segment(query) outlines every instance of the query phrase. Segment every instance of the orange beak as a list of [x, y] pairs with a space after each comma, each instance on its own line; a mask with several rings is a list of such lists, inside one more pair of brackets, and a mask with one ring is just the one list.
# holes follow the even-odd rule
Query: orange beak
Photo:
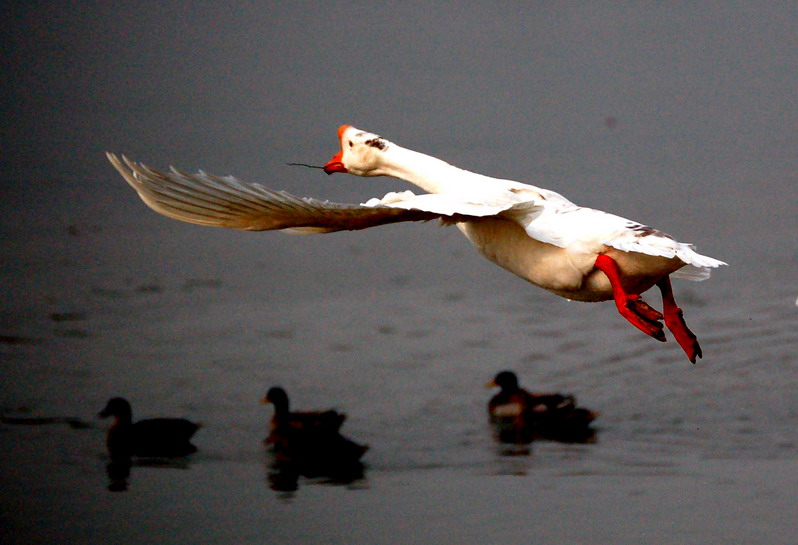
[[338, 130], [338, 137], [341, 144], [341, 150], [328, 162], [327, 162], [323, 168], [325, 172], [329, 175], [335, 172], [340, 172], [347, 173], [348, 171], [342, 162], [343, 148], [343, 134], [351, 125], [342, 125]]

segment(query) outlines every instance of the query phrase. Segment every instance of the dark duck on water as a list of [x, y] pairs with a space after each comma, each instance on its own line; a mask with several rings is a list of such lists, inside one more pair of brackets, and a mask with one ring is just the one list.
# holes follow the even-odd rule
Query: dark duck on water
[[588, 442], [594, 439], [595, 431], [590, 425], [598, 414], [588, 409], [577, 407], [575, 396], [557, 393], [533, 394], [519, 386], [516, 374], [510, 371], [501, 371], [488, 383], [487, 387], [499, 387], [500, 391], [489, 400], [488, 412], [499, 442], [525, 444], [540, 439], [568, 442]]
[[170, 457], [183, 456], [196, 452], [197, 448], [189, 440], [199, 428], [200, 425], [181, 418], [155, 418], [133, 422], [131, 404], [125, 399], [118, 396], [109, 400], [106, 406], [99, 414], [100, 418], [114, 417], [114, 422], [108, 430], [106, 444], [112, 457], [142, 456], [147, 457]]
[[295, 412], [291, 412], [288, 396], [282, 387], [271, 387], [262, 402], [272, 404], [274, 408], [269, 434], [264, 442], [272, 445], [278, 461], [290, 461], [322, 467], [333, 467], [357, 462], [370, 447], [358, 444], [340, 434], [340, 428], [346, 418], [345, 414], [334, 410]]

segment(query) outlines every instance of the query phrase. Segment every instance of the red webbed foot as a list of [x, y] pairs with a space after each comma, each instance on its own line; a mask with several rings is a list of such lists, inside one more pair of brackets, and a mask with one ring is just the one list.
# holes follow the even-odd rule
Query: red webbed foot
[[683, 316], [683, 310], [676, 305], [669, 278], [667, 276], [656, 283], [662, 293], [665, 324], [672, 333], [679, 344], [683, 349], [692, 363], [696, 363], [696, 358], [702, 358], [702, 351], [698, 342], [697, 338], [687, 326]]
[[599, 255], [595, 262], [595, 266], [607, 275], [613, 291], [613, 297], [619, 313], [633, 325], [650, 336], [662, 342], [666, 340], [662, 323], [663, 315], [643, 301], [640, 295], [628, 293], [623, 288], [620, 277], [620, 272], [617, 265], [613, 259], [605, 255]]
[[663, 315], [658, 311], [646, 303], [639, 295], [633, 294], [627, 294], [624, 304], [624, 308], [622, 311], [617, 300], [616, 303], [622, 316], [623, 316], [631, 323], [652, 337], [662, 342], [666, 341], [662, 323]]

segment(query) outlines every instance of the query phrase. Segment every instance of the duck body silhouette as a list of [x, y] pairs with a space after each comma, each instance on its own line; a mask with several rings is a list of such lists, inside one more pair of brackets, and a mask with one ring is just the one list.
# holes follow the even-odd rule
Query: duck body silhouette
[[189, 441], [201, 425], [181, 418], [158, 418], [142, 420], [133, 423], [131, 405], [125, 398], [117, 397], [109, 400], [106, 406], [99, 414], [100, 418], [114, 417], [114, 422], [107, 431], [106, 444], [112, 458], [121, 458], [134, 456], [145, 457], [174, 457], [185, 456], [197, 451], [197, 447]]
[[355, 442], [341, 435], [340, 428], [347, 416], [334, 410], [297, 412], [291, 412], [287, 394], [282, 387], [271, 387], [263, 401], [274, 405], [274, 412], [271, 420], [269, 433], [264, 442], [272, 446], [277, 460], [281, 462], [293, 462], [303, 467], [305, 473], [324, 473], [337, 468], [344, 468], [352, 464], [357, 464], [369, 447]]
[[290, 412], [290, 402], [286, 391], [280, 387], [271, 387], [262, 401], [265, 404], [272, 404], [274, 408], [269, 434], [265, 440], [266, 443], [278, 443], [281, 436], [306, 433], [328, 433], [333, 434], [338, 433], [341, 426], [346, 419], [346, 414], [333, 410], [294, 412]]
[[[726, 263], [697, 253], [690, 244], [682, 243], [652, 227], [598, 210], [577, 206], [556, 192], [520, 182], [489, 177], [458, 168], [439, 159], [397, 145], [377, 135], [344, 124], [338, 131], [341, 149], [323, 168], [328, 173], [347, 173], [360, 176], [388, 176], [412, 183], [427, 193], [395, 192], [357, 204], [345, 204], [298, 197], [283, 191], [273, 191], [261, 185], [244, 183], [230, 176], [218, 177], [201, 171], [192, 175], [173, 169], [167, 174], [109, 153], [108, 158], [149, 207], [166, 216], [197, 224], [248, 230], [281, 230], [299, 233], [320, 233], [361, 229], [403, 221], [423, 221], [435, 219], [457, 226], [479, 253], [491, 261], [531, 283], [567, 299], [588, 302], [613, 300], [620, 314], [634, 326], [658, 341], [665, 341], [664, 326], [670, 330], [692, 363], [703, 354], [697, 339], [684, 322], [683, 313], [674, 300], [670, 276], [700, 281], [709, 277], [710, 269]], [[644, 302], [639, 295], [656, 284], [664, 300], [662, 314]]]
[[527, 444], [535, 440], [550, 440], [564, 442], [589, 442], [595, 438], [595, 430], [590, 426], [599, 414], [585, 408], [578, 407], [574, 396], [557, 393], [547, 394], [534, 394], [520, 387], [515, 372], [503, 371], [488, 383], [488, 387], [501, 387], [500, 391], [488, 401], [488, 414], [499, 441], [504, 443]]

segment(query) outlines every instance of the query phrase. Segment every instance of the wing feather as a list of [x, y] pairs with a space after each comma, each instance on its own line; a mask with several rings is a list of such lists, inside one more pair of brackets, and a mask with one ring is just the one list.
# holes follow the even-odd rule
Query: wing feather
[[254, 231], [269, 230], [287, 230], [298, 233], [323, 233], [344, 230], [356, 230], [398, 222], [440, 219], [450, 223], [496, 214], [512, 207], [508, 204], [493, 206], [464, 201], [460, 202], [437, 195], [415, 195], [411, 192], [390, 193], [383, 199], [373, 199], [364, 204], [335, 203], [306, 197], [298, 197], [284, 191], [275, 191], [258, 184], [245, 183], [231, 176], [218, 177], [203, 171], [191, 175], [174, 168], [165, 173], [108, 152], [108, 159], [148, 206], [157, 212], [168, 217], [196, 224]]

